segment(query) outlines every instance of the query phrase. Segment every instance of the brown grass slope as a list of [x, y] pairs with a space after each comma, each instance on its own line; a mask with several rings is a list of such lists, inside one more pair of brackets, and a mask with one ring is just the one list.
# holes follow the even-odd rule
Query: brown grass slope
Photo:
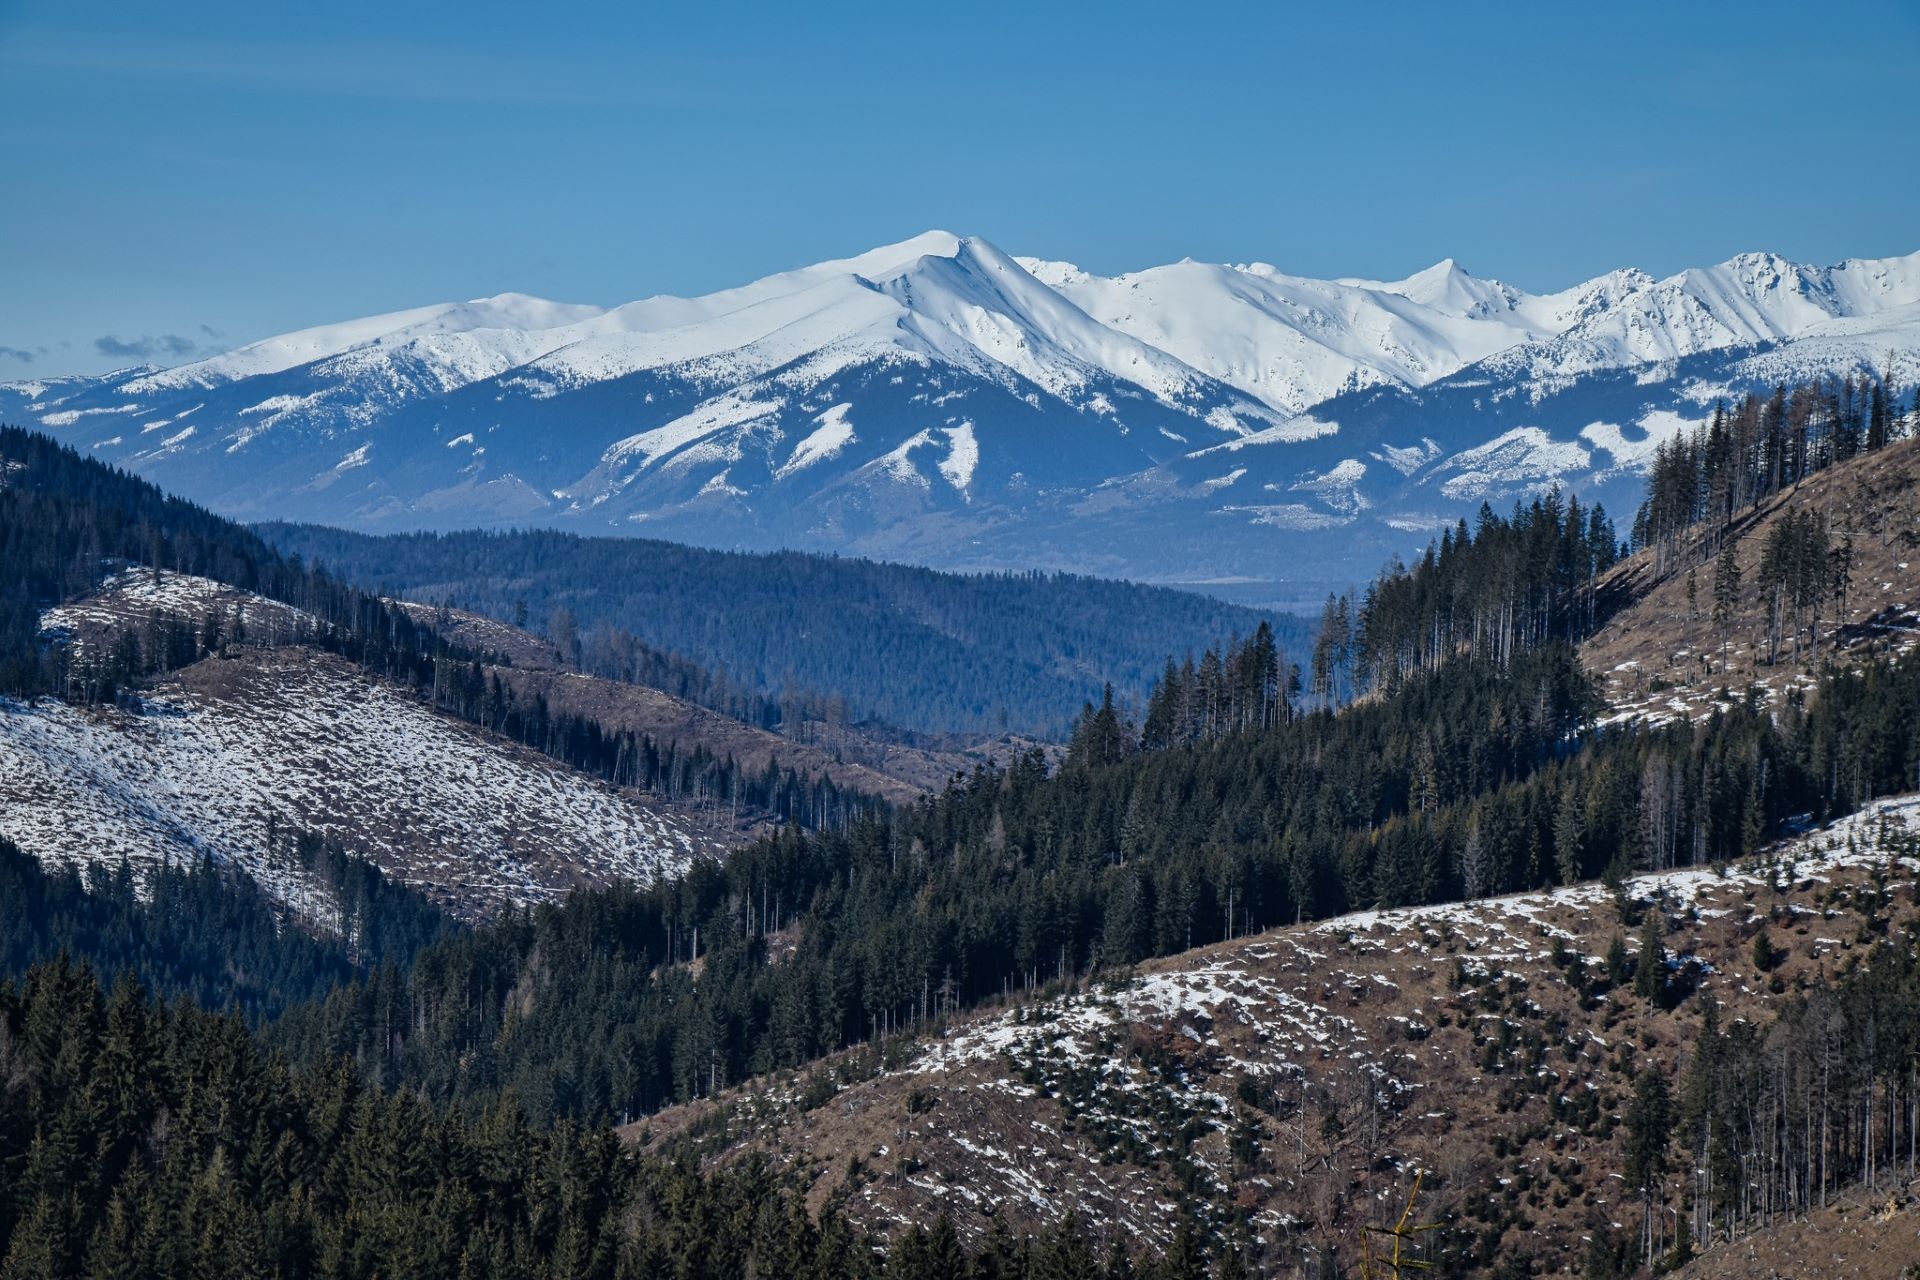
[[[959, 1023], [930, 1044], [848, 1054], [818, 1071], [770, 1079], [630, 1128], [634, 1140], [659, 1148], [688, 1143], [714, 1161], [763, 1151], [812, 1177], [815, 1198], [844, 1195], [854, 1216], [880, 1229], [949, 1212], [965, 1237], [979, 1238], [998, 1219], [1018, 1230], [1055, 1223], [1071, 1210], [1095, 1236], [1149, 1246], [1166, 1244], [1181, 1204], [1248, 1215], [1275, 1275], [1291, 1275], [1316, 1253], [1357, 1260], [1362, 1227], [1388, 1221], [1404, 1201], [1414, 1169], [1426, 1170], [1424, 1211], [1537, 1275], [1577, 1271], [1595, 1219], [1636, 1232], [1640, 1201], [1623, 1185], [1625, 1108], [1638, 1071], [1682, 1074], [1710, 991], [1729, 1020], [1769, 1025], [1776, 1010], [1862, 955], [1877, 923], [1917, 919], [1913, 861], [1888, 862], [1888, 850], [1914, 851], [1920, 804], [1887, 805], [1899, 818], [1859, 818], [1776, 851], [1774, 864], [1643, 877], [1620, 899], [1597, 885], [1464, 905], [1361, 914], [1262, 934], [1150, 964], [1126, 982], [1070, 992]], [[1681, 999], [1645, 1000], [1628, 984], [1594, 995], [1613, 938], [1634, 944], [1640, 911], [1661, 922]], [[1755, 970], [1753, 938], [1764, 929], [1782, 956], [1766, 974]], [[1676, 1170], [1670, 1203], [1680, 1204], [1684, 1172]]]
[[1920, 1189], [1911, 1186], [1869, 1197], [1860, 1190], [1839, 1204], [1815, 1212], [1807, 1220], [1784, 1222], [1709, 1252], [1673, 1273], [1677, 1280], [1914, 1280], [1920, 1273]]
[[[1601, 630], [1582, 647], [1583, 659], [1616, 710], [1649, 716], [1688, 715], [1709, 709], [1724, 694], [1740, 698], [1752, 685], [1772, 699], [1809, 682], [1815, 662], [1913, 644], [1920, 629], [1920, 439], [1908, 439], [1827, 469], [1738, 518], [1725, 535], [1733, 541], [1742, 581], [1738, 605], [1724, 633], [1712, 616], [1719, 530], [1703, 526], [1664, 566], [1655, 551], [1639, 551], [1597, 584], [1603, 607], [1614, 610]], [[1817, 651], [1803, 625], [1797, 654], [1790, 645], [1768, 664], [1768, 609], [1759, 587], [1763, 549], [1769, 534], [1785, 518], [1809, 511], [1826, 520], [1833, 544], [1851, 533], [1854, 562], [1847, 598], [1822, 607]]]

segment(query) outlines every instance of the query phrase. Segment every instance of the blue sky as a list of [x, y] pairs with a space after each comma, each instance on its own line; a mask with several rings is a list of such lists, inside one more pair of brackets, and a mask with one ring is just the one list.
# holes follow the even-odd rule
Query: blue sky
[[36, 376], [191, 355], [312, 323], [512, 289], [586, 303], [702, 291], [941, 227], [1108, 273], [1177, 259], [1264, 260], [1301, 274], [1397, 277], [1451, 255], [1473, 272], [1547, 290], [1626, 264], [1661, 274], [1760, 248], [1823, 262], [1920, 250], [1920, 167], [1908, 153], [1920, 130], [1920, 3], [1523, 5], [1349, 4], [489, 4], [93, 4], [0, 0], [0, 377]]

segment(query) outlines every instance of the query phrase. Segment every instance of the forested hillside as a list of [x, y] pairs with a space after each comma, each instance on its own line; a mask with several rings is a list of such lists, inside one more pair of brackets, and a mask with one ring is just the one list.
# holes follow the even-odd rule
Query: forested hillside
[[[1534, 652], [1508, 672], [1462, 662], [1337, 715], [1321, 712], [1218, 743], [1094, 758], [1095, 727], [1051, 777], [1036, 755], [1000, 772], [982, 770], [930, 801], [817, 834], [788, 832], [699, 867], [677, 883], [590, 895], [433, 950], [407, 983], [354, 986], [279, 1026], [297, 1057], [351, 1052], [388, 1083], [419, 1082], [438, 1098], [483, 1097], [507, 1083], [536, 1116], [629, 1117], [861, 1041], [921, 1030], [962, 1009], [1274, 926], [1367, 907], [1437, 902], [1743, 858], [1804, 814], [1821, 820], [1910, 785], [1920, 761], [1920, 659], [1834, 675], [1788, 716], [1737, 708], [1702, 726], [1596, 732], [1574, 751], [1568, 739], [1595, 705], [1563, 646]], [[504, 1034], [515, 991], [538, 993]], [[398, 1019], [412, 1030], [394, 1038], [369, 1033]]]
[[[1845, 817], [1920, 780], [1920, 654], [1870, 644], [1816, 667], [1810, 639], [1794, 696], [1726, 695], [1695, 719], [1618, 715], [1579, 650], [1637, 606], [1633, 567], [1663, 553], [1645, 534], [1628, 564], [1606, 513], [1556, 493], [1442, 532], [1430, 553], [1329, 604], [1307, 644], [1258, 621], [1197, 654], [1162, 648], [1150, 694], [1091, 688], [1059, 754], [1029, 749], [898, 807], [732, 767], [700, 775], [703, 804], [766, 786], [799, 822], [646, 885], [606, 883], [466, 929], [446, 929], [393, 898], [375, 950], [342, 952], [311, 919], [244, 909], [233, 926], [254, 960], [226, 979], [153, 943], [143, 904], [106, 885], [99, 925], [10, 926], [15, 971], [59, 947], [134, 970], [156, 990], [243, 1009], [259, 1030], [100, 992], [72, 969], [42, 969], [0, 997], [0, 1053], [17, 1063], [0, 1140], [12, 1181], [6, 1275], [65, 1275], [142, 1231], [164, 1248], [243, 1251], [202, 1266], [233, 1271], [266, 1247], [298, 1273], [640, 1274], [697, 1229], [716, 1237], [684, 1264], [801, 1275], [866, 1264], [863, 1214], [790, 1168], [677, 1165], [735, 1122], [722, 1112], [676, 1113], [657, 1155], [621, 1150], [602, 1127], [784, 1079], [757, 1107], [817, 1112], [843, 1089], [925, 1059], [928, 1039], [982, 1016], [1027, 1029], [1065, 998], [1090, 1019], [1141, 971], [1183, 1017], [1126, 1045], [1094, 1038], [1073, 1053], [1125, 1061], [1159, 1081], [1123, 1115], [1096, 1081], [995, 1032], [979, 1096], [1066, 1097], [1075, 1134], [1108, 1145], [1094, 1163], [1152, 1166], [1187, 1225], [1152, 1236], [1150, 1274], [1183, 1280], [1291, 1260], [1310, 1268], [1379, 1188], [1378, 1127], [1420, 1098], [1449, 1117], [1468, 1109], [1443, 1095], [1483, 1084], [1455, 1077], [1390, 1086], [1429, 1036], [1481, 1057], [1504, 1126], [1471, 1156], [1510, 1162], [1499, 1193], [1455, 1190], [1436, 1248], [1466, 1272], [1525, 1255], [1532, 1225], [1618, 1177], [1640, 1198], [1615, 1210], [1582, 1267], [1601, 1276], [1807, 1206], [1810, 1185], [1777, 1150], [1723, 1129], [1761, 1104], [1708, 1082], [1662, 1098], [1653, 1084], [1708, 1060], [1792, 1099], [1808, 1078], [1777, 1076], [1744, 1030], [1709, 1018], [1701, 974], [1663, 941], [1696, 930], [1717, 973], [1744, 947], [1769, 994], [1802, 989], [1821, 1019], [1910, 996], [1914, 949], [1903, 882], [1850, 862], [1845, 901], [1804, 886], [1748, 933], [1774, 841]], [[147, 559], [169, 574], [197, 565], [303, 613], [307, 649], [625, 788], [658, 782], [646, 742], [579, 709], [510, 695], [511, 655], [440, 635], [436, 608], [399, 608], [189, 510], [118, 516], [114, 475], [24, 438], [0, 522], [40, 575], [23, 600]], [[1208, 1074], [1206, 1027], [1150, 974], [1182, 972], [1194, 948], [1263, 946], [1262, 931], [1509, 893], [1545, 895], [1531, 929], [1557, 978], [1437, 968], [1425, 935], [1328, 970], [1306, 931], [1298, 990], [1252, 968], [1232, 981], [1344, 1038], [1371, 983], [1433, 988], [1352, 1043], [1371, 1063], [1329, 1107], [1289, 1095], [1332, 1040], [1273, 1041], [1266, 1073]], [[16, 691], [65, 693], [73, 713], [132, 714], [178, 651], [198, 668], [236, 667], [242, 619], [219, 609], [193, 633], [21, 640]], [[1920, 1098], [1890, 1064], [1911, 1059], [1913, 1025], [1888, 1017], [1819, 1115], [1861, 1125], [1822, 1139], [1821, 1188], [1876, 1174]], [[1000, 1228], [898, 1236], [886, 1274], [982, 1276], [1098, 1274], [1082, 1221], [1042, 1217]], [[284, 1104], [239, 1103], [245, 1135], [217, 1111], [181, 1142], [80, 1131], [78, 1097], [161, 1097], [178, 1125], [202, 1103], [180, 1093], [212, 1043], [241, 1094], [267, 1089]], [[841, 1189], [923, 1187], [928, 1172], [849, 1104]], [[1305, 1198], [1260, 1219], [1233, 1180], [1306, 1177], [1260, 1155], [1290, 1141], [1312, 1174]], [[1556, 1105], [1538, 1073], [1568, 1051], [1608, 1072]], [[907, 1117], [952, 1105], [953, 1134], [981, 1146], [1007, 1118], [907, 1094]], [[550, 643], [588, 667], [591, 628], [562, 598]], [[1585, 1042], [1569, 1027], [1625, 1009], [1628, 996], [1663, 1014]], [[163, 1047], [129, 1086], [115, 1018]], [[1892, 439], [1802, 481], [1809, 485], [1903, 455]], [[1217, 1152], [1194, 1111], [1201, 1097], [1233, 1098]], [[229, 1236], [153, 1212], [189, 1201], [234, 1226]], [[1683, 904], [1621, 888], [1640, 874], [1694, 887]], [[1583, 935], [1562, 910], [1618, 912], [1615, 937]], [[1802, 911], [1859, 915], [1856, 943], [1827, 933]], [[1791, 967], [1758, 958], [1775, 930], [1795, 932]], [[1748, 496], [1733, 519], [1770, 520], [1779, 491]], [[30, 889], [86, 918], [70, 879]], [[902, 603], [879, 589], [853, 598], [885, 621]], [[1696, 1157], [1714, 1180], [1688, 1189], [1674, 1171]], [[1013, 595], [1037, 609], [1048, 582], [1015, 579]], [[772, 610], [791, 598], [745, 583], [740, 596]], [[1444, 1183], [1446, 1143], [1413, 1158]], [[1814, 1025], [1781, 1007], [1782, 1041]], [[1640, 1070], [1616, 1034], [1666, 1070]], [[1841, 951], [1873, 954], [1846, 977]], [[1816, 1113], [1779, 1106], [1786, 1129]], [[607, 627], [608, 644], [651, 644]]]
[[1194, 1245], [1163, 1269], [1102, 1268], [1071, 1229], [1032, 1242], [1005, 1235], [968, 1261], [947, 1221], [901, 1233], [889, 1259], [831, 1205], [812, 1210], [801, 1186], [762, 1165], [707, 1175], [673, 1162], [637, 1157], [607, 1130], [532, 1127], [508, 1099], [470, 1116], [367, 1086], [347, 1064], [299, 1071], [259, 1047], [239, 1019], [154, 1001], [131, 979], [104, 991], [94, 973], [62, 959], [0, 987], [0, 1274], [12, 1280], [121, 1276], [374, 1280], [379, 1277], [533, 1280], [732, 1280], [752, 1275], [812, 1280], [947, 1280], [1020, 1276], [1031, 1262], [1089, 1280], [1139, 1276], [1197, 1280], [1204, 1274]]
[[1907, 796], [1736, 863], [1458, 904], [1366, 912], [1244, 936], [937, 1027], [922, 1044], [884, 1056], [860, 1050], [652, 1117], [627, 1131], [651, 1151], [697, 1147], [715, 1167], [765, 1156], [814, 1180], [814, 1195], [842, 1197], [855, 1221], [885, 1222], [950, 1212], [963, 1239], [980, 1240], [1012, 1220], [1044, 1229], [1071, 1214], [1096, 1238], [1172, 1244], [1179, 1206], [1264, 1276], [1361, 1275], [1367, 1230], [1390, 1228], [1420, 1179], [1413, 1255], [1445, 1275], [1624, 1277], [1657, 1268], [1836, 1204], [1904, 1205], [1920, 1108], [1910, 1066], [1920, 1042], [1920, 917], [1913, 894], [1920, 865], [1920, 803]]
[[588, 538], [545, 531], [367, 536], [314, 526], [267, 524], [259, 530], [273, 545], [362, 582], [429, 604], [444, 600], [501, 619], [566, 630], [590, 672], [635, 677], [768, 727], [780, 723], [783, 697], [804, 707], [839, 699], [858, 717], [874, 717], [905, 729], [966, 734], [1013, 732], [1040, 737], [1063, 735], [1081, 705], [1110, 683], [1122, 698], [1143, 699], [1168, 656], [1196, 653], [1270, 621], [1279, 644], [1299, 661], [1308, 638], [1303, 623], [1286, 615], [1265, 615], [1186, 592], [1062, 574], [954, 575], [901, 565], [796, 553], [734, 554], [642, 539]]
[[[552, 706], [539, 691], [521, 699], [493, 669], [512, 660], [488, 646], [463, 644], [441, 634], [431, 611], [416, 611], [273, 549], [247, 529], [161, 494], [153, 486], [78, 455], [41, 435], [0, 426], [0, 557], [18, 569], [0, 577], [0, 695], [57, 694], [82, 704], [114, 703], [122, 690], [220, 654], [290, 645], [336, 655], [397, 690], [621, 788], [641, 788], [676, 804], [689, 797], [697, 807], [812, 822], [839, 821], [870, 802], [856, 778], [844, 786], [816, 759], [816, 771], [782, 764], [766, 750], [750, 766], [699, 741], [658, 740], [640, 728], [600, 722], [591, 708]], [[94, 645], [42, 631], [54, 606], [80, 600], [104, 585], [128, 600], [87, 600], [76, 616], [96, 615]], [[249, 609], [257, 625], [250, 638], [244, 629]]]
[[184, 998], [213, 1010], [237, 1009], [255, 1024], [276, 1017], [293, 1004], [323, 996], [340, 984], [383, 966], [408, 967], [419, 951], [455, 926], [420, 895], [387, 879], [378, 869], [308, 832], [288, 840], [287, 857], [312, 875], [316, 898], [324, 899], [328, 929], [293, 926], [285, 909], [240, 868], [203, 861], [163, 866], [136, 880], [129, 864], [94, 864], [85, 871], [49, 868], [0, 836], [0, 978], [22, 979], [36, 963], [61, 954], [105, 974], [137, 972], [159, 998]]

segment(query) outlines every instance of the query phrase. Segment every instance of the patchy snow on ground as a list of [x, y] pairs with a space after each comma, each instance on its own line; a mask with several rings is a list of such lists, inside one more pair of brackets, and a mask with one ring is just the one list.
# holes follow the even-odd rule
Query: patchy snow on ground
[[0, 833], [50, 863], [129, 862], [138, 865], [205, 855], [241, 866], [271, 884], [281, 869], [268, 865], [268, 821], [286, 836], [305, 829], [338, 840], [349, 850], [462, 911], [485, 913], [508, 903], [555, 899], [575, 885], [623, 879], [645, 881], [677, 870], [708, 846], [679, 820], [533, 753], [438, 713], [337, 659], [309, 649], [249, 650], [238, 660], [209, 659], [159, 682], [141, 712], [0, 700]]
[[208, 614], [216, 612], [241, 622], [254, 642], [281, 643], [310, 638], [324, 627], [317, 618], [301, 609], [203, 577], [168, 570], [158, 574], [143, 566], [131, 565], [111, 574], [92, 595], [43, 611], [39, 620], [42, 637], [67, 641], [78, 656], [94, 643], [107, 643], [122, 630], [130, 628], [139, 634], [153, 615], [182, 619], [196, 625]]
[[[1580, 939], [1554, 919], [1580, 922], [1613, 906], [1614, 891], [1596, 882], [1547, 891], [1467, 902], [1350, 913], [1303, 929], [1279, 930], [1205, 950], [1175, 966], [1144, 974], [1111, 991], [1087, 991], [965, 1024], [926, 1046], [907, 1071], [941, 1078], [974, 1064], [1050, 1060], [1107, 1073], [1120, 1092], [1141, 1091], [1108, 1047], [1119, 1037], [1142, 1025], [1173, 1028], [1188, 1044], [1231, 1060], [1211, 1073], [1298, 1080], [1314, 1065], [1336, 1060], [1371, 1080], [1383, 1103], [1402, 1103], [1419, 1087], [1405, 1072], [1404, 1046], [1394, 1046], [1339, 1009], [1357, 1009], [1371, 986], [1395, 993], [1408, 965], [1431, 970], [1450, 952], [1476, 977], [1549, 961], [1555, 946]], [[1665, 902], [1670, 910], [1713, 911], [1712, 901], [1785, 882], [1820, 882], [1842, 868], [1899, 866], [1920, 871], [1920, 794], [1879, 801], [1818, 831], [1778, 844], [1741, 866], [1677, 868], [1635, 877], [1625, 887], [1629, 896]], [[1192, 1093], [1186, 1100], [1216, 1128], [1232, 1113], [1226, 1098]], [[1384, 957], [1393, 966], [1385, 973], [1341, 966]], [[1422, 1010], [1392, 1020], [1412, 1035]]]
[[[723, 1130], [727, 1158], [758, 1151], [844, 1201], [855, 1221], [882, 1232], [947, 1212], [964, 1240], [1057, 1224], [1070, 1212], [1094, 1239], [1165, 1247], [1182, 1206], [1213, 1223], [1245, 1222], [1261, 1244], [1286, 1249], [1342, 1232], [1353, 1218], [1329, 1219], [1329, 1196], [1391, 1222], [1415, 1170], [1519, 1204], [1563, 1174], [1619, 1160], [1617, 1120], [1634, 1063], [1675, 1071], [1701, 1006], [1685, 999], [1673, 1008], [1599, 982], [1608, 938], [1633, 933], [1630, 917], [1663, 918], [1669, 970], [1737, 1018], [1764, 1019], [1868, 940], [1859, 915], [1897, 902], [1909, 918], [1920, 857], [1920, 796], [1904, 796], [1777, 844], [1737, 866], [1668, 869], [1630, 880], [1620, 898], [1599, 884], [1461, 903], [1364, 911], [1251, 935], [962, 1018], [913, 1046], [863, 1047], [832, 1063], [749, 1083], [741, 1093], [633, 1127], [643, 1144]], [[1537, 1200], [1527, 1237], [1552, 1259], [1576, 1259], [1588, 1205], [1607, 1205], [1608, 1181]], [[1772, 923], [1785, 962], [1766, 983], [1750, 964], [1752, 934]]]

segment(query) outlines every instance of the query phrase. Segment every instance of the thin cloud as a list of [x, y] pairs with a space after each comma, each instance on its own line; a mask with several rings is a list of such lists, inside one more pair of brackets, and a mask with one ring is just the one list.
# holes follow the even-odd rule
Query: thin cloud
[[193, 339], [177, 334], [146, 335], [129, 339], [110, 334], [95, 339], [93, 345], [99, 354], [114, 358], [150, 359], [159, 356], [182, 359], [198, 354], [202, 347]]
[[10, 360], [29, 365], [35, 361], [40, 352], [33, 351], [5, 346], [0, 346], [0, 360]]

